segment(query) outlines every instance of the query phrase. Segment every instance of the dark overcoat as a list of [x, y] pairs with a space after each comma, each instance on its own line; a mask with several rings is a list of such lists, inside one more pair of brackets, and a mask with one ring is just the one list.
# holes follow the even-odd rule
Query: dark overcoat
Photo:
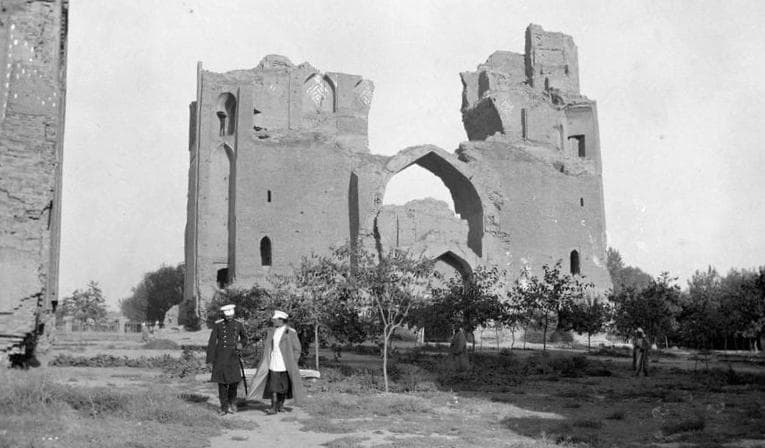
[[233, 319], [229, 321], [222, 319], [215, 322], [208, 342], [206, 362], [213, 364], [211, 381], [224, 384], [232, 384], [240, 382], [242, 378], [237, 347], [237, 343], [241, 343], [242, 346], [246, 345], [247, 341], [244, 325], [240, 322]]
[[[287, 327], [279, 342], [279, 346], [290, 380], [290, 390], [287, 395], [287, 398], [293, 398], [297, 405], [304, 400], [305, 394], [297, 362], [301, 353], [301, 345], [295, 329]], [[249, 397], [257, 397], [270, 398], [270, 396], [265, 396], [267, 385], [267, 380], [271, 356], [272, 344], [275, 328], [270, 328], [265, 339], [262, 359], [252, 381], [250, 388]]]

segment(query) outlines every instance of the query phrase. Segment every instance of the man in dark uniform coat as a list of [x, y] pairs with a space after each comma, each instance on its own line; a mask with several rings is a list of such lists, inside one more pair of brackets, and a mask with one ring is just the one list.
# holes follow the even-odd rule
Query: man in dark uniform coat
[[243, 324], [238, 321], [234, 320], [234, 311], [235, 305], [226, 305], [220, 308], [225, 318], [215, 321], [208, 343], [206, 359], [207, 365], [212, 364], [212, 372], [211, 381], [218, 383], [221, 414], [232, 413], [236, 412], [235, 402], [239, 383], [242, 379], [239, 361], [239, 351], [247, 344], [247, 339]]

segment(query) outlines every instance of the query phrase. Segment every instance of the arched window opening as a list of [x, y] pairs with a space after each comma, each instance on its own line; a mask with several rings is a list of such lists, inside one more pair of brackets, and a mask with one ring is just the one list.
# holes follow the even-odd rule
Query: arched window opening
[[309, 112], [336, 112], [335, 88], [334, 83], [328, 76], [322, 76], [318, 73], [314, 73], [305, 80], [304, 89], [306, 99], [304, 102], [304, 111]]
[[230, 283], [229, 278], [229, 272], [228, 268], [222, 268], [217, 271], [216, 281], [218, 285], [219, 289], [223, 289], [227, 287]]
[[272, 266], [272, 251], [271, 242], [268, 237], [263, 237], [260, 242], [260, 246], [261, 264], [263, 266]]
[[583, 159], [586, 155], [585, 136], [583, 135], [574, 135], [568, 137], [569, 145], [570, 150], [571, 154], [576, 154]]
[[570, 253], [570, 270], [571, 274], [575, 275], [579, 275], [580, 273], [580, 262], [579, 255], [578, 251], [574, 250]]
[[220, 95], [217, 103], [216, 112], [219, 122], [219, 135], [222, 136], [233, 135], [236, 127], [236, 99], [233, 94], [227, 92]]
[[227, 116], [224, 112], [218, 111], [217, 116], [219, 120], [219, 136], [224, 136], [226, 135], [227, 125]]
[[584, 199], [580, 197], [580, 206], [583, 207], [584, 205]]
[[[443, 274], [444, 280], [454, 276], [454, 274], [458, 274], [463, 279], [468, 278], [472, 273], [472, 269], [468, 263], [463, 259], [450, 251], [448, 251], [435, 258], [436, 264], [434, 268]], [[450, 269], [444, 269], [444, 266], [449, 267]]]
[[272, 200], [272, 194], [271, 190], [267, 190], [267, 202], [269, 202], [269, 204]]
[[549, 78], [545, 78], [544, 87], [545, 90], [549, 90], [550, 88]]

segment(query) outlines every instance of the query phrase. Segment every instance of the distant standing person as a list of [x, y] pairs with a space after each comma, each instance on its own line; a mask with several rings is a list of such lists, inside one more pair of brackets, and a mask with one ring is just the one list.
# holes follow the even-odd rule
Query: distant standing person
[[225, 318], [216, 321], [209, 338], [206, 357], [206, 361], [208, 365], [212, 364], [212, 372], [211, 381], [218, 384], [220, 407], [219, 414], [236, 413], [236, 400], [238, 386], [242, 379], [239, 361], [239, 353], [247, 343], [247, 339], [244, 326], [241, 322], [234, 320], [235, 310], [235, 305], [226, 305], [220, 308]]
[[149, 330], [147, 325], [146, 322], [142, 322], [141, 325], [141, 332], [142, 342], [149, 342], [150, 338]]
[[464, 329], [460, 327], [455, 333], [451, 341], [450, 347], [454, 368], [459, 371], [466, 371], [469, 367], [469, 361], [467, 351], [467, 339], [465, 335]]
[[650, 347], [650, 345], [643, 330], [639, 327], [636, 331], [635, 337], [633, 341], [633, 361], [635, 372], [635, 376], [639, 376], [642, 371], [645, 376], [648, 376], [647, 370], [648, 358], [648, 354]]
[[282, 411], [285, 399], [294, 399], [296, 403], [300, 403], [305, 397], [302, 383], [297, 363], [301, 353], [301, 345], [295, 330], [286, 324], [288, 316], [285, 312], [277, 310], [272, 317], [273, 327], [268, 330], [264, 345], [263, 356], [253, 380], [250, 396], [260, 395], [264, 399], [271, 399], [271, 407], [266, 413], [272, 415]]

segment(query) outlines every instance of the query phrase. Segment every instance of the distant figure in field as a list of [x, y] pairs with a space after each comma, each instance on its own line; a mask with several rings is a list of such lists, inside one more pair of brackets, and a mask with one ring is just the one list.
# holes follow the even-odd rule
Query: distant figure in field
[[272, 320], [273, 327], [268, 330], [261, 361], [253, 380], [249, 396], [261, 395], [262, 399], [271, 399], [271, 407], [266, 413], [270, 415], [282, 412], [285, 399], [294, 399], [296, 403], [300, 403], [305, 397], [297, 362], [301, 353], [301, 345], [295, 330], [286, 324], [288, 316], [285, 312], [276, 310], [273, 315]]
[[147, 325], [146, 322], [142, 322], [141, 325], [141, 338], [143, 343], [149, 342], [150, 338], [149, 330]]
[[637, 328], [633, 343], [633, 368], [635, 371], [635, 376], [639, 376], [642, 371], [645, 376], [648, 376], [647, 368], [648, 360], [648, 353], [650, 349], [650, 344], [642, 328]]
[[219, 414], [236, 413], [236, 401], [238, 385], [242, 380], [239, 353], [247, 343], [247, 338], [244, 326], [241, 322], [234, 320], [235, 305], [226, 305], [220, 308], [225, 318], [216, 321], [209, 338], [206, 356], [207, 365], [212, 365], [211, 381], [218, 383], [220, 407]]
[[461, 326], [455, 333], [451, 341], [450, 348], [450, 352], [452, 359], [452, 364], [457, 371], [464, 371], [469, 369], [469, 361], [467, 351], [467, 341], [464, 330]]

